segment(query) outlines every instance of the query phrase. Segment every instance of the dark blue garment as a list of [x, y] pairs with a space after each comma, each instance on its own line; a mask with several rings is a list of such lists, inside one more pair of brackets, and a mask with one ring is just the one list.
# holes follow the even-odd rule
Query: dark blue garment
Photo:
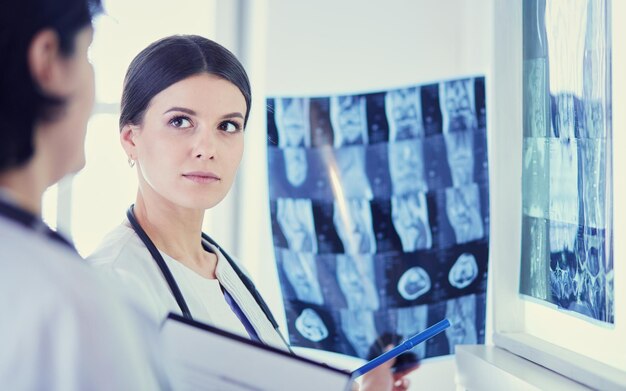
[[256, 331], [239, 306], [231, 295], [224, 288], [223, 290], [225, 299], [227, 303], [241, 322], [252, 340], [259, 342], [262, 342], [259, 337]]

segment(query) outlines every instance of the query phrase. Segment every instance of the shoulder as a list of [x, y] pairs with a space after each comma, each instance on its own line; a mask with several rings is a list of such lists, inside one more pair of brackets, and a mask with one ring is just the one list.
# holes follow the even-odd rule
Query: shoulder
[[[72, 296], [75, 290], [79, 290], [86, 284], [91, 286], [91, 280], [98, 278], [78, 254], [64, 245], [52, 241], [24, 227], [12, 224], [0, 218], [0, 247], [3, 251], [0, 255], [0, 267], [3, 271], [0, 275], [1, 287], [6, 288], [11, 287], [17, 290], [13, 292], [20, 292], [16, 299], [34, 299], [38, 297], [42, 300], [60, 295]], [[32, 288], [38, 292], [31, 292]], [[47, 292], [42, 296], [40, 292]]]
[[146, 285], [161, 284], [162, 276], [148, 249], [131, 227], [127, 220], [106, 235], [100, 245], [91, 255], [87, 257], [87, 262], [109, 275], [114, 275], [116, 279], [122, 279], [126, 285], [143, 285], [145, 289]]
[[110, 306], [115, 305], [121, 297], [115, 298], [110, 296], [119, 296], [119, 292], [113, 289], [108, 280], [97, 273], [75, 252], [63, 245], [49, 240], [27, 229], [13, 227], [8, 229], [0, 223], [0, 247], [3, 251], [0, 257], [0, 268], [6, 272], [0, 273], [0, 290], [13, 293], [13, 306], [18, 306], [18, 301], [27, 301], [30, 308], [41, 308], [40, 313], [48, 312], [53, 313], [55, 307], [62, 307], [66, 310], [92, 312], [106, 311]]
[[[106, 382], [105, 375], [99, 372], [104, 367], [119, 379], [116, 384], [134, 384], [132, 371], [138, 370], [151, 372], [148, 355], [141, 344], [138, 324], [140, 316], [131, 311], [124, 298], [80, 258], [77, 254], [26, 229], [19, 227], [8, 227], [0, 220], [0, 267], [4, 270], [0, 275], [0, 296], [11, 300], [0, 300], [0, 311], [11, 316], [11, 322], [0, 322], [0, 377], [2, 385], [13, 385], [17, 388], [38, 388], [37, 382], [51, 381], [45, 386], [54, 389], [60, 387], [54, 381], [77, 381], [80, 386], [88, 387], [99, 381]], [[42, 368], [39, 363], [56, 364], [56, 368], [68, 368], [63, 374], [54, 375], [54, 367]], [[20, 372], [15, 374], [3, 373], [8, 368], [15, 367], [15, 359], [20, 356]], [[87, 369], [87, 373], [78, 373], [79, 368]], [[46, 379], [46, 373], [50, 374], [54, 378]]]
[[162, 314], [168, 312], [167, 301], [171, 295], [161, 273], [147, 248], [126, 220], [106, 235], [97, 249], [87, 258], [87, 262], [94, 266], [100, 273], [111, 279], [113, 284], [117, 285], [131, 300], [134, 304], [142, 308], [149, 313], [152, 319], [157, 322], [162, 319]]
[[105, 236], [95, 251], [87, 257], [87, 261], [95, 267], [105, 266], [114, 267], [123, 265], [133, 260], [149, 254], [145, 246], [129, 225], [127, 219], [108, 233]]

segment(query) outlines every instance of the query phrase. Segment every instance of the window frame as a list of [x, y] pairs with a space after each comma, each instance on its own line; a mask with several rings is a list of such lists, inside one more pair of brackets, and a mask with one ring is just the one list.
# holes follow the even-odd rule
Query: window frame
[[[494, 48], [492, 81], [489, 85], [491, 101], [487, 105], [491, 107], [490, 164], [492, 225], [490, 257], [493, 288], [493, 341], [495, 345], [582, 383], [598, 389], [626, 387], [626, 354], [619, 342], [626, 340], [626, 327], [623, 308], [626, 297], [626, 279], [619, 261], [626, 252], [625, 242], [619, 240], [624, 234], [626, 217], [625, 204], [618, 201], [626, 198], [626, 180], [617, 176], [613, 176], [613, 216], [615, 292], [615, 325], [587, 320], [549, 305], [523, 297], [519, 292], [521, 249], [523, 108], [522, 1], [512, 2], [494, 2]], [[617, 0], [609, 5], [612, 28], [612, 107], [626, 106], [625, 77], [617, 70], [625, 68], [626, 43], [622, 38], [626, 31], [617, 21], [617, 15], [626, 14], [626, 4]], [[626, 138], [623, 133], [626, 117], [625, 113], [613, 110], [613, 151], [618, 151], [626, 145]], [[625, 166], [626, 159], [618, 153], [611, 153], [613, 167]]]

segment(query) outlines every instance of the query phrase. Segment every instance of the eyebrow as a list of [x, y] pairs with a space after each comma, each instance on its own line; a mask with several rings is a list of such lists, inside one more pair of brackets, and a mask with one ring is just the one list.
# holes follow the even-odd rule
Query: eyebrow
[[[165, 114], [175, 111], [178, 111], [186, 113], [190, 115], [197, 115], [197, 114], [194, 110], [182, 107], [173, 107], [162, 113]], [[244, 119], [244, 117], [241, 113], [237, 112], [233, 112], [224, 115], [219, 119], [235, 118], [239, 118]]]
[[162, 113], [165, 114], [166, 114], [170, 112], [177, 111], [183, 112], [192, 115], [196, 115], [197, 113], [193, 110], [182, 107], [173, 107]]
[[221, 119], [233, 118], [237, 118], [244, 119], [244, 117], [241, 113], [237, 112], [231, 112], [233, 113], [226, 114], [221, 117]]

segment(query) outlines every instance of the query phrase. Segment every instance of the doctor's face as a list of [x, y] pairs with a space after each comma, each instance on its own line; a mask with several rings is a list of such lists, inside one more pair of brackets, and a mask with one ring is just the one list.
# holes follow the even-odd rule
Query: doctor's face
[[37, 141], [46, 147], [50, 156], [50, 170], [52, 182], [56, 182], [64, 176], [70, 173], [75, 173], [84, 167], [85, 161], [84, 144], [88, 121], [93, 107], [95, 90], [93, 68], [88, 58], [88, 49], [91, 43], [93, 35], [93, 29], [89, 26], [82, 29], [76, 34], [73, 53], [67, 56], [58, 53], [49, 60], [55, 63], [59, 71], [50, 76], [50, 80], [55, 81], [55, 85], [48, 92], [64, 98], [66, 102], [59, 115], [52, 121], [41, 123]]
[[223, 199], [231, 187], [242, 157], [244, 142], [243, 128], [246, 105], [243, 95], [235, 85], [214, 75], [202, 73], [177, 82], [154, 96], [149, 105], [141, 126], [134, 127], [124, 145], [131, 156], [137, 161], [140, 187], [142, 194], [151, 193], [181, 207], [196, 209], [205, 209], [213, 207]]

